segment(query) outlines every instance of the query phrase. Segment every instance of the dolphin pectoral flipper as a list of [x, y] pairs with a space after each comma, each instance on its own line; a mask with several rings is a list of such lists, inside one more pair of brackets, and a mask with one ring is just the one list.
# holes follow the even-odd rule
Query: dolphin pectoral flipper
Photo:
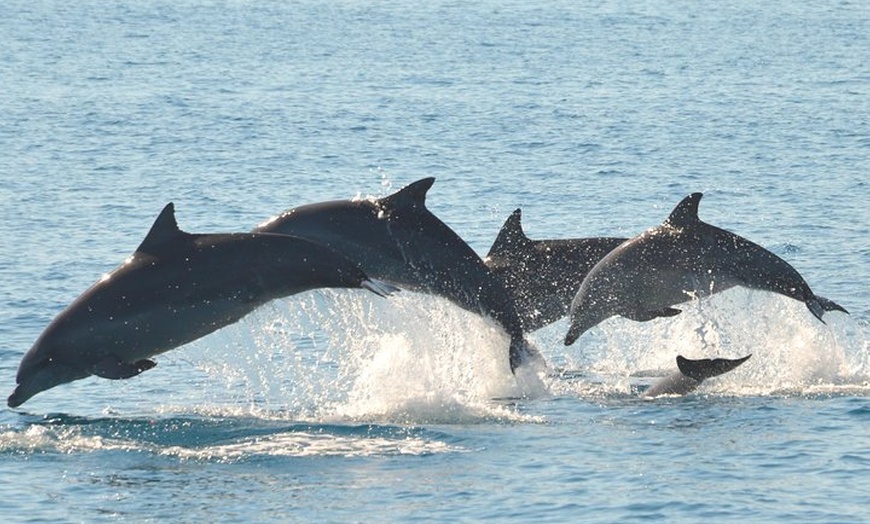
[[143, 359], [133, 363], [123, 362], [112, 355], [108, 355], [92, 367], [92, 373], [102, 378], [111, 379], [127, 379], [138, 375], [156, 366], [156, 362], [149, 359]]
[[668, 307], [656, 310], [636, 310], [624, 315], [629, 319], [641, 322], [652, 320], [661, 317], [673, 317], [683, 312], [679, 309]]
[[678, 355], [676, 359], [678, 368], [682, 374], [699, 382], [723, 374], [736, 368], [750, 358], [751, 354], [738, 359], [707, 359], [691, 360]]

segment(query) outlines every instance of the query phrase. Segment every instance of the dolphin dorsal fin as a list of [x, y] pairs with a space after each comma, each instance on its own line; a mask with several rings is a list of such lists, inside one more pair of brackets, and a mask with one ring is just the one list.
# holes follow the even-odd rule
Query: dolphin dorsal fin
[[488, 258], [505, 257], [516, 251], [516, 247], [530, 242], [529, 237], [524, 233], [521, 223], [521, 209], [516, 209], [506, 220], [487, 255]]
[[708, 359], [690, 360], [678, 355], [676, 359], [678, 368], [682, 374], [699, 382], [723, 374], [736, 368], [750, 358], [751, 354], [738, 359]]
[[155, 254], [160, 251], [162, 246], [169, 242], [188, 235], [179, 229], [174, 212], [174, 204], [170, 202], [163, 209], [156, 219], [148, 233], [136, 251], [152, 254]]
[[427, 192], [435, 182], [435, 177], [429, 177], [414, 182], [394, 193], [380, 199], [379, 201], [383, 209], [392, 209], [410, 207], [425, 207], [425, 200]]
[[699, 204], [703, 194], [699, 192], [691, 194], [683, 199], [673, 210], [665, 222], [666, 225], [680, 228], [700, 221], [698, 214]]

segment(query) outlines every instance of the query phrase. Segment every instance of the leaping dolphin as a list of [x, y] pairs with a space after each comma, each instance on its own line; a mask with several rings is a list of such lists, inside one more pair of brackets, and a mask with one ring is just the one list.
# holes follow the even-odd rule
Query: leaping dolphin
[[419, 180], [393, 194], [377, 199], [338, 200], [301, 206], [291, 209], [255, 228], [253, 232], [287, 234], [310, 239], [327, 246], [355, 261], [370, 276], [408, 289], [439, 295], [474, 313], [492, 316], [511, 337], [509, 360], [512, 371], [536, 351], [525, 341], [522, 324], [512, 298], [499, 279], [495, 278], [476, 252], [449, 227], [426, 208], [425, 198], [435, 179], [430, 177]]
[[532, 240], [524, 233], [521, 222], [521, 210], [517, 209], [506, 220], [484, 261], [496, 277], [500, 279], [513, 297], [524, 328], [527, 332], [536, 330], [560, 319], [569, 313], [571, 303], [577, 291], [577, 282], [582, 281], [593, 266], [612, 250], [625, 241], [625, 238], [602, 237], [546, 240]]
[[684, 395], [694, 390], [705, 380], [723, 374], [736, 368], [750, 358], [751, 354], [735, 360], [723, 359], [707, 359], [691, 360], [677, 355], [676, 360], [679, 371], [655, 383], [643, 393], [643, 397], [655, 397], [663, 395]]
[[735, 286], [774, 292], [804, 302], [812, 313], [821, 321], [824, 311], [847, 311], [839, 304], [815, 295], [797, 270], [773, 253], [740, 236], [703, 222], [698, 217], [698, 208], [702, 193], [693, 193], [681, 201], [663, 223], [621, 244], [596, 264], [583, 281], [571, 305], [571, 324], [564, 343], [569, 346], [584, 332], [611, 316], [619, 315], [638, 321], [677, 315], [681, 311], [671, 306], [696, 298], [707, 296]]
[[308, 240], [280, 235], [254, 234], [189, 234], [178, 229], [171, 202], [164, 208], [140, 246], [124, 263], [85, 291], [50, 323], [21, 361], [17, 375], [17, 386], [7, 402], [10, 407], [17, 407], [36, 394], [58, 385], [94, 375], [110, 379], [130, 378], [154, 367], [156, 363], [150, 358], [206, 335], [238, 320], [270, 300], [321, 287], [365, 288], [383, 296], [395, 288], [371, 281], [356, 264], [331, 250]]

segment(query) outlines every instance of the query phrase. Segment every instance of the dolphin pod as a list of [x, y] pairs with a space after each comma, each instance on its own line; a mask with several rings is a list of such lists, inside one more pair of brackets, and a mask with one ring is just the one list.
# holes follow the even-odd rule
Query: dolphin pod
[[736, 286], [773, 292], [804, 302], [813, 315], [821, 321], [825, 310], [847, 311], [839, 304], [814, 294], [802, 276], [788, 263], [771, 252], [740, 236], [703, 222], [698, 217], [698, 208], [702, 193], [693, 193], [681, 201], [663, 223], [621, 244], [597, 263], [584, 278], [571, 304], [571, 323], [564, 342], [568, 346], [587, 330], [608, 318], [617, 315], [640, 321], [677, 315], [682, 311], [671, 306], [697, 298], [708, 296]]
[[[492, 317], [511, 338], [507, 358], [511, 371], [538, 354], [524, 335], [570, 314], [566, 346], [603, 320], [617, 314], [640, 322], [681, 312], [671, 306], [738, 286], [775, 292], [802, 301], [820, 321], [825, 311], [846, 311], [841, 305], [813, 293], [798, 272], [784, 260], [744, 238], [700, 221], [697, 215], [701, 192], [686, 197], [663, 223], [632, 239], [606, 237], [532, 241], [522, 230], [520, 209], [508, 218], [484, 261], [462, 238], [426, 208], [425, 198], [435, 179], [425, 177], [383, 198], [328, 201], [292, 208], [248, 233], [192, 234], [179, 230], [171, 203], [165, 207], [136, 251], [120, 266], [83, 293], [49, 324], [20, 362], [15, 389], [6, 403], [15, 408], [37, 393], [91, 375], [112, 379], [131, 378], [157, 365], [151, 358], [236, 322], [268, 301], [317, 288], [364, 288], [383, 297], [401, 288], [439, 295], [469, 311]], [[680, 372], [651, 387], [646, 396], [688, 393], [704, 380], [739, 366], [748, 358], [703, 360], [676, 359]]]
[[395, 288], [373, 281], [351, 261], [330, 249], [307, 240], [287, 236], [245, 233], [229, 234], [189, 234], [178, 229], [171, 202], [164, 208], [140, 246], [123, 264], [102, 278], [73, 302], [50, 323], [21, 361], [17, 375], [17, 386], [7, 402], [10, 407], [17, 407], [34, 395], [58, 385], [94, 375], [110, 379], [130, 378], [154, 367], [156, 363], [150, 358], [201, 337], [239, 320], [259, 306], [277, 298], [321, 287], [363, 288], [384, 296]]

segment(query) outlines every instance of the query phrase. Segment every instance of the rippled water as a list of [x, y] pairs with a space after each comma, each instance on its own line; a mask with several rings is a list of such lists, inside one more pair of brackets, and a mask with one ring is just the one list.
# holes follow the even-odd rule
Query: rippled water
[[[0, 382], [11, 392], [20, 358], [59, 310], [133, 251], [166, 201], [175, 201], [180, 226], [189, 231], [244, 231], [287, 208], [315, 201], [388, 193], [425, 175], [438, 177], [426, 204], [483, 255], [511, 210], [522, 207], [524, 227], [533, 238], [634, 235], [662, 221], [684, 195], [703, 190], [700, 218], [758, 242], [793, 264], [817, 292], [844, 305], [852, 315], [829, 314], [822, 325], [800, 303], [765, 293], [735, 289], [686, 307], [680, 316], [642, 324], [612, 318], [565, 348], [565, 321], [532, 334], [549, 365], [510, 375], [504, 353], [508, 341], [495, 325], [432, 297], [405, 292], [386, 300], [358, 291], [314, 291], [272, 303], [232, 326], [157, 358], [159, 366], [129, 381], [82, 380], [41, 393], [19, 409], [0, 412], [0, 513], [5, 521], [474, 521], [728, 521], [861, 522], [868, 509], [870, 341], [870, 212], [870, 68], [870, 11], [860, 2], [799, 2], [760, 7], [740, 0], [713, 5], [655, 2], [639, 4], [392, 2], [79, 2], [72, 4], [4, 2], [0, 12], [0, 316]], [[639, 399], [641, 390], [673, 369], [675, 355], [734, 357], [752, 352], [749, 362], [684, 398]]]

